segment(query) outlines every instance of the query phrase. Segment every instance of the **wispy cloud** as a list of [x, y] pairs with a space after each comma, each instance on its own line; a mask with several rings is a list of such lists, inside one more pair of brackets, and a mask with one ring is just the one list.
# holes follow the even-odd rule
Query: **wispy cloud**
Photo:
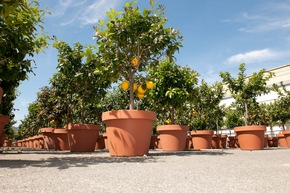
[[287, 1], [281, 1], [283, 2], [275, 1], [270, 3], [264, 2], [259, 6], [245, 12], [240, 13], [240, 16], [236, 18], [230, 19], [225, 19], [221, 22], [234, 23], [238, 23], [242, 24], [242, 28], [241, 26], [237, 31], [250, 33], [257, 32], [263, 32], [276, 30], [283, 29], [290, 29], [290, 2], [289, 0]]
[[52, 15], [51, 13], [51, 17], [59, 17], [59, 25], [61, 26], [65, 26], [74, 24], [80, 26], [84, 26], [92, 24], [96, 24], [99, 20], [105, 19], [106, 15], [106, 12], [110, 10], [110, 8], [115, 8], [119, 6], [122, 2], [123, 1], [117, 0], [103, 0], [93, 1], [95, 2], [85, 0], [76, 2], [72, 0], [61, 0], [58, 4], [54, 5], [51, 9]]
[[246, 62], [244, 63], [264, 62], [267, 61], [274, 60], [282, 56], [283, 54], [270, 49], [263, 49], [261, 50], [256, 50], [243, 53], [241, 53], [231, 56], [227, 59], [227, 63], [234, 64]]

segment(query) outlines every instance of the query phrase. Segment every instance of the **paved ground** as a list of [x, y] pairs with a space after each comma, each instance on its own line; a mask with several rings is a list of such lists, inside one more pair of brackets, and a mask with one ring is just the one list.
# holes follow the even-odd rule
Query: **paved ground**
[[149, 156], [129, 158], [110, 157], [108, 152], [104, 151], [89, 153], [80, 153], [41, 151], [23, 151], [20, 153], [17, 151], [0, 152], [0, 193], [15, 192], [47, 192], [51, 193], [58, 192], [64, 193], [69, 192], [127, 192], [180, 192], [184, 193], [189, 192], [279, 192], [290, 192], [290, 149], [271, 149], [256, 151], [242, 151], [238, 149], [229, 149], [227, 150], [188, 151], [173, 153], [164, 153], [161, 151], [151, 151]]

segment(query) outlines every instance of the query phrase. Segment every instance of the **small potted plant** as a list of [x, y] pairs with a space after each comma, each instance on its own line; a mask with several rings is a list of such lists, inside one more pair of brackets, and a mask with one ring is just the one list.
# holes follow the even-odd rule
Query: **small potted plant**
[[[186, 119], [182, 122], [177, 115], [185, 109], [192, 94], [192, 91], [194, 91], [198, 81], [198, 74], [194, 71], [187, 67], [183, 67], [179, 66], [165, 58], [157, 68], [153, 68], [149, 73], [149, 77], [155, 82], [155, 87], [150, 94], [151, 99], [154, 104], [158, 108], [165, 109], [162, 111], [168, 115], [167, 120], [163, 120], [164, 125], [158, 125], [156, 128], [160, 135], [159, 136], [160, 141], [162, 150], [167, 151], [180, 151], [184, 150], [186, 146], [187, 134], [189, 128], [186, 124]], [[162, 113], [158, 113], [159, 115], [158, 117], [159, 121], [163, 117], [167, 117], [163, 115], [161, 118]]]
[[218, 135], [212, 135], [215, 133], [213, 131], [218, 129], [221, 118], [221, 108], [218, 106], [223, 96], [223, 89], [221, 83], [216, 83], [212, 85], [208, 85], [203, 79], [197, 90], [196, 88], [195, 96], [191, 102], [191, 108], [192, 106], [191, 115], [191, 125], [192, 129], [191, 133], [193, 148], [197, 150], [202, 149], [212, 149], [212, 142], [213, 136], [217, 138], [218, 141], [213, 142], [216, 144], [216, 148], [219, 147], [219, 137]]
[[221, 72], [220, 75], [223, 80], [223, 82], [227, 85], [230, 92], [235, 101], [238, 111], [243, 111], [244, 126], [236, 127], [235, 126], [234, 130], [237, 135], [240, 149], [245, 150], [259, 150], [264, 148], [264, 134], [267, 126], [261, 125], [250, 125], [251, 106], [258, 104], [257, 97], [268, 93], [271, 89], [267, 86], [267, 82], [273, 75], [273, 74], [263, 69], [249, 77], [246, 76], [245, 71], [245, 65], [246, 64], [242, 63], [239, 68], [239, 72], [237, 78], [232, 77], [229, 72]]
[[[118, 110], [103, 112], [102, 119], [106, 126], [106, 131], [109, 142], [109, 150], [111, 156], [139, 156], [148, 154], [151, 136], [152, 125], [156, 119], [156, 115], [154, 112], [139, 110], [135, 110], [134, 99], [134, 86], [136, 75], [142, 76], [145, 75], [148, 69], [159, 64], [159, 60], [166, 56], [172, 59], [174, 53], [181, 45], [181, 38], [179, 35], [179, 31], [172, 28], [165, 28], [166, 19], [164, 13], [164, 7], [160, 6], [155, 9], [154, 7], [155, 1], [150, 1], [151, 8], [142, 10], [137, 7], [134, 7], [135, 1], [130, 3], [126, 2], [123, 12], [117, 12], [113, 9], [107, 13], [108, 17], [108, 22], [101, 21], [95, 28], [96, 32], [95, 37], [97, 41], [98, 48], [104, 64], [103, 68], [108, 68], [112, 72], [107, 76], [112, 76], [128, 82], [129, 96], [129, 110]], [[141, 96], [146, 92], [146, 84], [144, 83], [137, 88]]]

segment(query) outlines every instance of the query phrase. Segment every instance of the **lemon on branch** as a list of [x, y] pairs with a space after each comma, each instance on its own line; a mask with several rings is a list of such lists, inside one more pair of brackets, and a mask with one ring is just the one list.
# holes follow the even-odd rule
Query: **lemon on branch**
[[133, 68], [137, 68], [139, 64], [139, 62], [138, 58], [133, 58], [131, 61], [131, 65]]
[[154, 83], [151, 81], [146, 81], [146, 85], [147, 89], [152, 89], [154, 87]]
[[121, 84], [122, 89], [124, 90], [128, 90], [129, 86], [129, 82], [125, 80], [125, 82], [124, 80]]
[[137, 96], [139, 99], [140, 99], [144, 97], [144, 93], [139, 93], [138, 91]]
[[133, 88], [134, 86], [133, 90], [135, 91], [136, 90], [138, 86], [137, 83], [134, 83], [134, 84]]
[[146, 88], [144, 89], [143, 90], [143, 85], [138, 86], [138, 90], [137, 88], [138, 93], [144, 94], [146, 92]]

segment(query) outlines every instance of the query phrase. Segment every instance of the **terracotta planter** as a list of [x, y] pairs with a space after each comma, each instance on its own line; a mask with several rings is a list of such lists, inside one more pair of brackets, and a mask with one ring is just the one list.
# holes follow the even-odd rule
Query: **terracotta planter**
[[54, 135], [55, 149], [57, 151], [61, 151], [70, 150], [69, 145], [68, 135], [68, 131], [65, 129], [61, 128], [57, 128], [53, 130]]
[[189, 136], [187, 135], [185, 147], [186, 150], [189, 150], [193, 148], [192, 140], [191, 136]]
[[235, 127], [234, 130], [237, 135], [238, 140], [239, 144], [241, 150], [260, 150], [264, 148], [264, 136], [266, 128], [266, 126], [262, 126], [261, 125], [257, 126], [247, 126]]
[[108, 140], [107, 133], [104, 133], [103, 135], [105, 147], [105, 149], [109, 150], [107, 149], [109, 149], [109, 145]]
[[283, 130], [282, 133], [284, 135], [287, 145], [288, 148], [290, 148], [290, 130]]
[[158, 134], [157, 138], [156, 145], [158, 149], [162, 149], [160, 141], [160, 136]]
[[227, 135], [220, 135], [220, 148], [226, 149], [227, 147]]
[[117, 110], [113, 111], [103, 112], [102, 117], [103, 122], [106, 124], [106, 128], [108, 139], [109, 147], [109, 151], [111, 156], [140, 156], [147, 155], [149, 151], [152, 129], [153, 124], [156, 119], [156, 113], [147, 111], [135, 110]]
[[99, 138], [98, 136], [96, 144], [95, 149], [105, 149], [105, 140], [103, 136], [104, 135], [99, 135]]
[[4, 140], [3, 147], [12, 147], [12, 140]]
[[222, 135], [218, 134], [213, 134], [212, 137], [212, 143], [211, 141], [212, 145], [211, 144], [212, 148], [213, 149], [220, 149], [220, 136]]
[[228, 147], [231, 148], [235, 148], [235, 136], [229, 136], [228, 139]]
[[288, 147], [287, 144], [284, 134], [280, 133], [282, 134], [276, 134], [276, 137], [278, 141], [278, 146], [282, 148], [287, 148]]
[[44, 143], [45, 149], [53, 149], [54, 151], [55, 147], [55, 143], [54, 141], [55, 139], [54, 134], [53, 132], [54, 128], [41, 128], [41, 130], [40, 130], [44, 137]]
[[148, 149], [156, 149], [157, 147], [157, 136], [156, 135], [152, 135], [151, 138], [150, 144], [150, 148]]
[[5, 135], [4, 130], [5, 124], [6, 126], [9, 122], [9, 116], [5, 116], [1, 114], [0, 115], [0, 147], [2, 147], [5, 139]]
[[264, 135], [264, 148], [267, 148], [268, 146], [268, 135]]
[[96, 143], [99, 136], [99, 131], [101, 130], [101, 126], [100, 125], [90, 124], [68, 124], [67, 127], [69, 139], [70, 152], [93, 152], [95, 149]]
[[157, 131], [158, 131], [160, 135], [159, 134], [160, 139], [161, 147], [163, 151], [181, 151], [185, 150], [187, 137], [187, 134], [189, 127], [184, 125], [159, 125], [161, 126], [157, 126]]
[[191, 135], [192, 139], [193, 147], [195, 150], [206, 149], [211, 149], [211, 145], [212, 139], [213, 131], [209, 130], [199, 130], [195, 131], [191, 131]]
[[268, 137], [268, 146], [271, 147], [278, 147], [278, 139], [275, 137]]

